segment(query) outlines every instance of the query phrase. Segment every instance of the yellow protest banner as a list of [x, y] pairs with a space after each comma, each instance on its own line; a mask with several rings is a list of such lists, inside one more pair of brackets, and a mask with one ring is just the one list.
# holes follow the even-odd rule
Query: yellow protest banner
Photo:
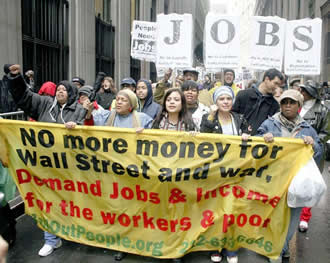
[[0, 135], [1, 159], [9, 164], [10, 170], [24, 200], [27, 213], [35, 218], [41, 228], [68, 240], [95, 246], [148, 256], [163, 258], [176, 258], [193, 251], [227, 249], [233, 251], [243, 247], [275, 259], [280, 253], [287, 233], [290, 211], [286, 203], [286, 193], [291, 180], [312, 156], [312, 148], [303, 144], [302, 140], [278, 138], [274, 143], [266, 144], [262, 138], [253, 137], [247, 141], [242, 141], [240, 136], [228, 136], [212, 134], [199, 134], [193, 137], [189, 133], [154, 130], [145, 130], [142, 134], [138, 134], [132, 129], [79, 126], [72, 130], [65, 129], [63, 125], [55, 124], [0, 120]]

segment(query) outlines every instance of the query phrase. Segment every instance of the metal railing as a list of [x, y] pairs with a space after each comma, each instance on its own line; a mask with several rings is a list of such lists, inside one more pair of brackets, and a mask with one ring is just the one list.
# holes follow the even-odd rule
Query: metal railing
[[24, 111], [16, 111], [16, 112], [0, 113], [0, 118], [14, 120], [27, 120], [27, 116], [25, 115]]
[[[16, 197], [8, 202], [13, 212], [14, 217], [17, 218], [23, 215], [24, 213], [24, 203], [21, 197], [17, 191], [16, 196]], [[27, 116], [25, 115], [24, 111], [15, 111], [17, 112], [0, 113], [0, 118], [12, 120], [27, 120]]]

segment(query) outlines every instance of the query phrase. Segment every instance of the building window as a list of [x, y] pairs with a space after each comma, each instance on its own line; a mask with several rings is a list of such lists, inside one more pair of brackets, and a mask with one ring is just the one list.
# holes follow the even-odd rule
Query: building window
[[169, 8], [169, 2], [170, 1], [166, 0], [164, 2], [164, 14], [168, 14]]
[[310, 18], [314, 18], [315, 16], [315, 0], [309, 0], [309, 4], [308, 6], [309, 12], [309, 16]]
[[151, 22], [156, 22], [157, 13], [156, 6], [156, 0], [152, 0], [151, 10], [150, 17]]
[[110, 23], [111, 21], [111, 0], [103, 0], [103, 21]]
[[296, 19], [299, 19], [300, 18], [301, 8], [301, 0], [297, 0], [297, 14]]
[[135, 20], [140, 20], [140, 0], [135, 0]]

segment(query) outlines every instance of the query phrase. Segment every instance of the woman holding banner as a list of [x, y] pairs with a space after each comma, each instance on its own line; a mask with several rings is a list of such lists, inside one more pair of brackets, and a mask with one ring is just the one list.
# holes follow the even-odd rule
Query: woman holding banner
[[93, 122], [95, 126], [107, 126], [125, 128], [134, 128], [138, 129], [143, 128], [150, 128], [152, 121], [151, 117], [146, 114], [141, 112], [137, 112], [138, 100], [136, 94], [132, 91], [128, 89], [125, 89], [118, 92], [116, 98], [116, 108], [110, 111], [105, 110], [100, 113], [93, 116], [87, 115], [86, 119], [93, 118]]
[[[280, 98], [280, 104], [281, 112], [276, 114], [264, 121], [258, 130], [257, 134], [264, 137], [265, 142], [270, 143], [274, 141], [274, 137], [281, 137], [302, 138], [305, 144], [313, 145], [314, 154], [313, 158], [318, 165], [322, 157], [322, 148], [320, 140], [315, 130], [305, 121], [302, 118], [299, 114], [299, 109], [303, 104], [303, 96], [296, 90], [291, 89], [285, 91]], [[298, 226], [302, 207], [297, 207], [295, 208], [291, 208], [290, 223], [284, 246], [280, 256], [277, 260], [269, 259], [269, 262], [277, 263], [281, 263], [283, 258], [290, 258], [289, 249], [289, 242], [293, 236]]]
[[[135, 128], [138, 133], [145, 128], [150, 128], [152, 121], [151, 117], [146, 114], [141, 112], [137, 112], [138, 104], [138, 99], [134, 92], [128, 89], [125, 89], [118, 92], [116, 98], [116, 108], [110, 111], [104, 110], [99, 114], [95, 114], [93, 117], [91, 114], [87, 115], [87, 118], [93, 118], [94, 125], [99, 126], [107, 126], [125, 128]], [[114, 256], [115, 261], [120, 261], [128, 254], [124, 252], [117, 251]]]
[[[191, 115], [188, 111], [186, 100], [184, 95], [180, 88], [171, 88], [166, 91], [163, 102], [162, 109], [152, 124], [152, 128], [155, 129], [169, 130], [178, 131], [188, 131], [195, 132], [197, 129], [194, 123]], [[182, 258], [173, 259], [173, 262], [177, 263], [181, 263], [183, 262]]]
[[[230, 135], [241, 135], [243, 140], [247, 140], [249, 137], [249, 126], [247, 122], [242, 115], [232, 112], [231, 111], [235, 95], [233, 91], [230, 87], [226, 86], [221, 86], [214, 91], [213, 96], [213, 100], [215, 105], [211, 105], [211, 110], [209, 114], [205, 114], [202, 119], [200, 132], [209, 133], [216, 133]], [[226, 250], [224, 251], [227, 256], [227, 263], [237, 263], [238, 261], [237, 251], [230, 251]], [[211, 253], [211, 262], [221, 262], [222, 258], [221, 253], [217, 251]]]
[[166, 91], [164, 98], [162, 111], [158, 115], [152, 124], [152, 128], [157, 129], [167, 130], [182, 131], [195, 131], [196, 127], [194, 123], [191, 115], [188, 111], [185, 97], [181, 89], [177, 88], [172, 88]]

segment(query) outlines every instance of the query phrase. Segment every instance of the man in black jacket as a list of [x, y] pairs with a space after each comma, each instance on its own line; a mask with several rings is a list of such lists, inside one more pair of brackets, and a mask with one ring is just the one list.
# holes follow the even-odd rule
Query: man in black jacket
[[7, 74], [10, 72], [9, 67], [13, 64], [5, 64], [4, 67], [4, 73], [7, 75], [4, 75], [2, 80], [0, 80], [0, 113], [13, 112], [17, 110], [17, 107], [13, 99], [13, 98], [8, 89], [8, 79]]
[[244, 117], [248, 122], [251, 126], [252, 130], [251, 135], [255, 135], [257, 130], [264, 120], [273, 115], [279, 111], [279, 106], [278, 102], [274, 99], [273, 95], [276, 88], [281, 86], [282, 82], [284, 79], [282, 73], [276, 69], [270, 69], [265, 72], [262, 82], [252, 86], [252, 88], [238, 92], [235, 102], [233, 106], [233, 111], [244, 115]]

